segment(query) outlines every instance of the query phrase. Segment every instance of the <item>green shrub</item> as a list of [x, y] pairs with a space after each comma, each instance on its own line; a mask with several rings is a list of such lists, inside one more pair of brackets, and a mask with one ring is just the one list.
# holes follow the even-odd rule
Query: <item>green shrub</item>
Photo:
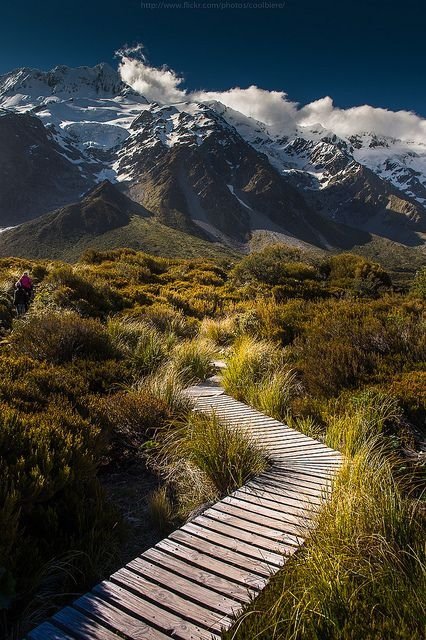
[[113, 290], [102, 283], [98, 285], [95, 280], [90, 281], [78, 272], [77, 268], [66, 265], [61, 265], [53, 268], [45, 279], [43, 284], [50, 292], [50, 298], [53, 303], [59, 307], [73, 310], [85, 316], [102, 316], [111, 311], [123, 309], [123, 303], [121, 297], [115, 294]]
[[101, 571], [110, 568], [112, 557], [116, 553], [120, 539], [120, 529], [117, 525], [117, 516], [106, 502], [96, 478], [96, 468], [103, 444], [100, 432], [94, 425], [82, 418], [64, 398], [58, 398], [56, 403], [52, 403], [43, 412], [26, 415], [11, 410], [6, 406], [1, 406], [0, 452], [0, 563], [14, 588], [9, 600], [10, 622], [25, 605], [28, 614], [28, 596], [43, 590], [44, 567], [67, 552], [81, 552], [78, 561], [63, 578], [59, 590], [63, 593], [70, 585], [70, 580], [78, 577], [80, 585], [98, 578]]
[[389, 386], [389, 392], [397, 398], [408, 420], [418, 428], [424, 432], [426, 428], [426, 371], [412, 371], [401, 373], [394, 377]]
[[111, 358], [114, 354], [113, 348], [108, 336], [100, 322], [92, 319], [84, 319], [74, 312], [59, 312], [47, 311], [38, 315], [29, 315], [18, 324], [9, 339], [10, 346], [14, 353], [28, 356], [54, 363], [61, 363], [68, 362], [81, 357], [101, 359]]
[[[304, 264], [300, 264], [301, 250], [283, 245], [271, 245], [259, 252], [254, 252], [244, 257], [234, 268], [231, 273], [231, 278], [236, 285], [243, 285], [249, 282], [255, 282], [264, 283], [268, 285], [280, 285], [289, 275], [289, 271], [293, 274], [298, 273], [305, 278], [308, 271], [311, 275], [311, 266]], [[300, 266], [293, 266], [292, 259]]]
[[426, 301], [426, 267], [421, 268], [416, 274], [410, 290], [413, 295], [422, 299]]
[[143, 445], [148, 441], [153, 438], [156, 430], [164, 426], [170, 417], [167, 405], [161, 398], [153, 396], [142, 389], [138, 390], [120, 391], [105, 397], [92, 397], [90, 404], [91, 416], [101, 427], [108, 440], [108, 449], [104, 457], [106, 462], [111, 466], [118, 467], [141, 460], [143, 456]]
[[426, 348], [425, 333], [421, 318], [414, 309], [395, 309], [393, 298], [383, 302], [363, 303], [344, 300], [328, 302], [317, 305], [313, 317], [305, 324], [302, 334], [295, 343], [294, 354], [303, 373], [305, 383], [312, 394], [329, 396], [338, 395], [342, 389], [358, 387], [369, 382], [386, 379], [395, 372], [425, 358]]

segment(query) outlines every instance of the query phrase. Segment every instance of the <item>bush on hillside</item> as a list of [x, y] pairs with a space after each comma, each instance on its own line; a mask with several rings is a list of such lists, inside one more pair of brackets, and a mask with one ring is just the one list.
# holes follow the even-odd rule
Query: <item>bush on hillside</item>
[[59, 364], [83, 357], [104, 360], [110, 358], [115, 354], [108, 336], [100, 322], [92, 319], [83, 318], [75, 312], [61, 312], [47, 311], [37, 315], [29, 315], [18, 324], [9, 338], [10, 349], [15, 353], [37, 359]]
[[133, 389], [127, 391], [120, 391], [102, 398], [92, 397], [89, 404], [92, 417], [101, 428], [102, 432], [108, 440], [108, 449], [104, 457], [104, 463], [114, 467], [120, 467], [142, 460], [144, 451], [142, 446], [154, 437], [156, 430], [161, 428], [171, 418], [167, 404], [160, 398], [152, 395], [142, 389], [137, 390]]

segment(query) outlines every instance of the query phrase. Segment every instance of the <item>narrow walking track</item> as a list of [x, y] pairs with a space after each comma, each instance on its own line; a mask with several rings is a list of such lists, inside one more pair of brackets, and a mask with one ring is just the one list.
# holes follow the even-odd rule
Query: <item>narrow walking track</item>
[[220, 638], [221, 630], [231, 626], [235, 615], [263, 589], [272, 575], [278, 571], [303, 542], [311, 524], [313, 512], [327, 496], [332, 478], [341, 462], [341, 454], [224, 394], [223, 390], [214, 380], [187, 390], [198, 411], [213, 411], [228, 424], [241, 426], [268, 450], [272, 463], [266, 472], [206, 510], [97, 586], [28, 634], [28, 640], [116, 640], [121, 637], [130, 640], [160, 640], [173, 638], [183, 640], [208, 640]]

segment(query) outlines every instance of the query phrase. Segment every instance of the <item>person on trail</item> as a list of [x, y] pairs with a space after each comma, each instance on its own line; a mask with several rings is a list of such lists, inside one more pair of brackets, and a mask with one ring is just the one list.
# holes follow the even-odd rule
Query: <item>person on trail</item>
[[28, 271], [25, 271], [18, 281], [25, 290], [30, 294], [32, 293], [33, 287], [33, 283]]
[[29, 294], [20, 282], [18, 282], [15, 287], [13, 303], [16, 309], [17, 316], [19, 317], [25, 314], [28, 308], [29, 300]]

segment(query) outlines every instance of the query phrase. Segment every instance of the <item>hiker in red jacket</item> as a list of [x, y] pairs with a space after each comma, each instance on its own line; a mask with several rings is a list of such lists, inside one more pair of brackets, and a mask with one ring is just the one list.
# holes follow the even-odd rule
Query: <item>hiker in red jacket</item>
[[[24, 295], [26, 298], [25, 311], [27, 311], [31, 302], [33, 294], [33, 282], [29, 275], [28, 271], [25, 271], [16, 283], [15, 286], [15, 292], [18, 292], [18, 297], [22, 297]], [[22, 290], [20, 294], [18, 290]]]
[[24, 288], [27, 293], [30, 298], [33, 290], [33, 284], [32, 280], [29, 275], [28, 271], [25, 271], [18, 281], [23, 288]]

